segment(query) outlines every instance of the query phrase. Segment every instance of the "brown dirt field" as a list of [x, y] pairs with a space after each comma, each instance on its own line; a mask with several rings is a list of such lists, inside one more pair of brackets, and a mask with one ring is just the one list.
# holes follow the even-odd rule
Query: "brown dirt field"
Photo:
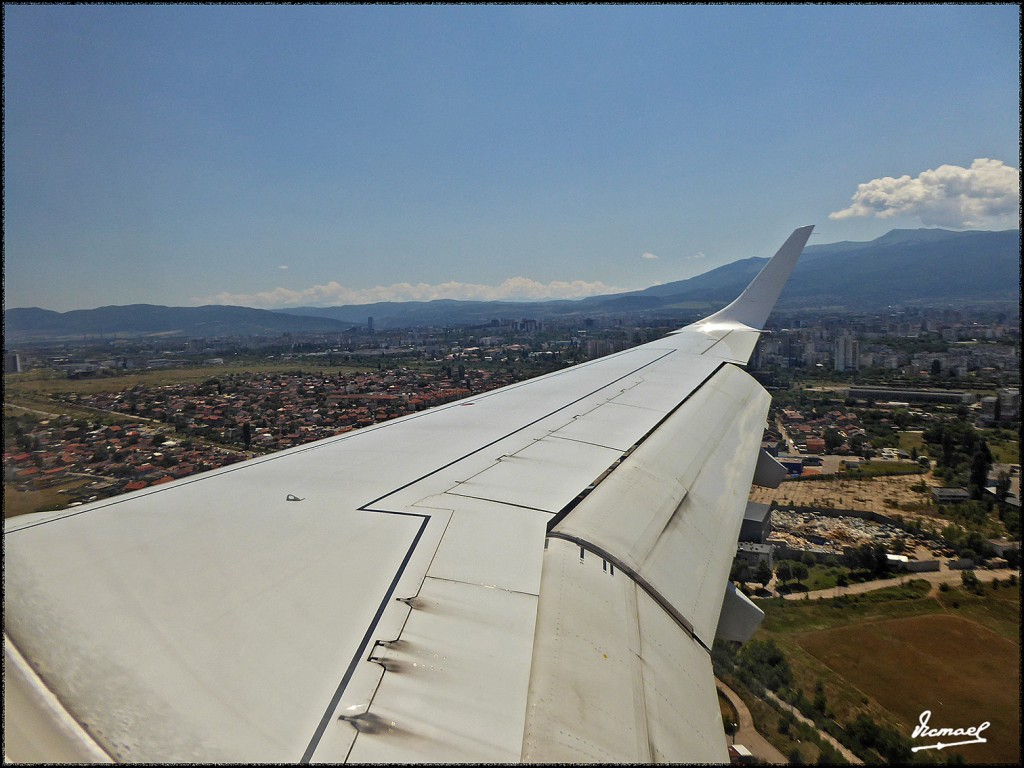
[[930, 486], [941, 485], [929, 475], [906, 475], [847, 480], [842, 479], [785, 481], [776, 489], [753, 486], [749, 500], [760, 503], [770, 503], [774, 500], [782, 505], [791, 504], [797, 506], [871, 511], [883, 514], [902, 514], [909, 517], [914, 515], [895, 506], [891, 503], [921, 506], [930, 506], [931, 496], [909, 489], [923, 480]]
[[[909, 738], [923, 710], [931, 710], [930, 728], [967, 728], [988, 720], [992, 725], [983, 733], [987, 743], [942, 750], [942, 754], [957, 751], [969, 764], [990, 762], [1020, 764], [1020, 646], [972, 621], [945, 613], [890, 620], [808, 633], [798, 639], [800, 646], [891, 712], [906, 726], [904, 732]], [[935, 744], [936, 740], [918, 739], [914, 745]]]

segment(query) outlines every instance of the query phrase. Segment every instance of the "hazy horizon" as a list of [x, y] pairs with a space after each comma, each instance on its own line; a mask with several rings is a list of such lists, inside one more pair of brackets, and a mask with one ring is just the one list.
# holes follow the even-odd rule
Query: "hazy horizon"
[[[424, 299], [385, 299], [345, 304], [310, 304], [274, 307], [252, 307], [242, 303], [228, 304], [216, 304], [167, 305], [154, 302], [136, 302], [135, 304], [173, 308], [211, 306], [234, 306], [285, 312], [291, 309], [313, 308], [324, 309], [353, 306], [370, 306], [383, 303], [413, 303], [439, 301], [494, 302], [530, 304], [552, 301], [577, 301], [588, 298], [640, 291], [669, 283], [685, 281], [709, 273], [729, 264], [712, 267], [689, 277], [623, 291], [612, 289], [605, 293], [595, 294], [579, 297], [544, 297], [533, 299], [487, 298], [462, 298], [444, 297]], [[880, 238], [896, 232], [933, 231], [946, 231], [954, 233], [1020, 231], [1018, 227], [1004, 230], [949, 230], [942, 228], [920, 228], [914, 229], [898, 228], [882, 234]], [[119, 307], [132, 305], [114, 304], [94, 307], [78, 307], [66, 310], [51, 310], [45, 307], [5, 307], [5, 311], [12, 309], [40, 309], [63, 313], [73, 311], [85, 311], [113, 306]], [[818, 243], [807, 247], [813, 252], [814, 247], [834, 245], [837, 243]], [[767, 259], [771, 254], [764, 256], [744, 257], [733, 262], [756, 258]], [[871, 241], [840, 241], [843, 242], [863, 242], [868, 245]]]
[[816, 224], [811, 244], [872, 240], [894, 228], [1003, 229], [1019, 225], [1019, 8], [1007, 4], [974, 6], [4, 6], [4, 306], [68, 309], [143, 303], [182, 307], [218, 303], [270, 308], [439, 299], [531, 301], [632, 291], [691, 277], [739, 259], [769, 255], [796, 226]]

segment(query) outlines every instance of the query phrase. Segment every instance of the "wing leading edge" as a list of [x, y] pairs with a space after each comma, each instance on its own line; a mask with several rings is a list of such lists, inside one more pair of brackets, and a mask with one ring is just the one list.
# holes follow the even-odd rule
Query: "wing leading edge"
[[768, 404], [767, 394], [734, 364], [744, 364], [808, 236], [807, 227], [797, 230], [736, 301], [708, 318], [651, 343], [533, 380], [345, 435], [62, 513], [33, 515], [5, 521], [5, 748], [10, 759], [181, 761], [685, 761], [725, 759], [707, 648], [721, 628], [728, 573]]

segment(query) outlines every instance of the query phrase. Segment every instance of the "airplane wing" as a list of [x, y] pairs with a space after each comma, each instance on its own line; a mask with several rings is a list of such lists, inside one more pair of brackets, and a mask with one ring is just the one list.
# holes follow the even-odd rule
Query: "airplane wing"
[[709, 653], [714, 637], [748, 637], [760, 613], [727, 583], [751, 480], [779, 482], [759, 446], [770, 397], [742, 368], [811, 231], [797, 229], [741, 296], [722, 311], [659, 340], [541, 377], [367, 428], [86, 506], [5, 520], [5, 755], [15, 761], [302, 762], [728, 761]]

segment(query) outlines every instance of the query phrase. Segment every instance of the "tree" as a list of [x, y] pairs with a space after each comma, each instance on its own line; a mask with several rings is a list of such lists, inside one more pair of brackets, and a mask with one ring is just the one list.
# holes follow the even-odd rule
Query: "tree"
[[751, 681], [757, 686], [765, 687], [776, 692], [790, 684], [792, 680], [792, 673], [785, 656], [773, 640], [759, 640], [753, 639], [743, 645], [737, 655], [737, 666], [742, 670], [744, 682]]
[[999, 471], [997, 478], [995, 491], [997, 500], [1001, 503], [1004, 503], [1008, 495], [1011, 485], [1010, 475], [1005, 471]]
[[822, 680], [818, 680], [815, 685], [813, 706], [818, 712], [825, 713], [827, 708], [827, 700]]
[[796, 563], [792, 568], [792, 574], [798, 583], [809, 576], [809, 569], [802, 563]]
[[772, 577], [772, 572], [770, 568], [764, 560], [759, 561], [759, 562], [754, 575], [754, 580], [766, 588]]
[[880, 543], [872, 544], [865, 543], [856, 549], [854, 555], [857, 566], [865, 570], [871, 575], [877, 577], [884, 575], [888, 570], [889, 566], [886, 549], [884, 545]]
[[736, 560], [731, 569], [730, 580], [742, 583], [747, 581], [749, 574], [749, 567], [747, 563], [741, 560]]
[[986, 486], [989, 471], [992, 461], [992, 455], [986, 443], [983, 439], [974, 453], [971, 461], [970, 476], [971, 496], [975, 499], [980, 499]]
[[785, 712], [779, 719], [777, 727], [778, 732], [783, 735], [788, 735], [795, 719], [791, 713]]
[[726, 735], [731, 737], [732, 743], [735, 744], [735, 735], [738, 730], [738, 723], [732, 721], [730, 717], [723, 714], [723, 724]]
[[968, 589], [982, 595], [983, 588], [979, 579], [973, 570], [964, 570], [961, 574], [962, 583], [965, 589]]
[[823, 436], [826, 453], [833, 453], [843, 444], [843, 438], [838, 429], [829, 426], [825, 431]]
[[794, 576], [789, 561], [781, 561], [776, 570], [777, 576], [784, 584]]

